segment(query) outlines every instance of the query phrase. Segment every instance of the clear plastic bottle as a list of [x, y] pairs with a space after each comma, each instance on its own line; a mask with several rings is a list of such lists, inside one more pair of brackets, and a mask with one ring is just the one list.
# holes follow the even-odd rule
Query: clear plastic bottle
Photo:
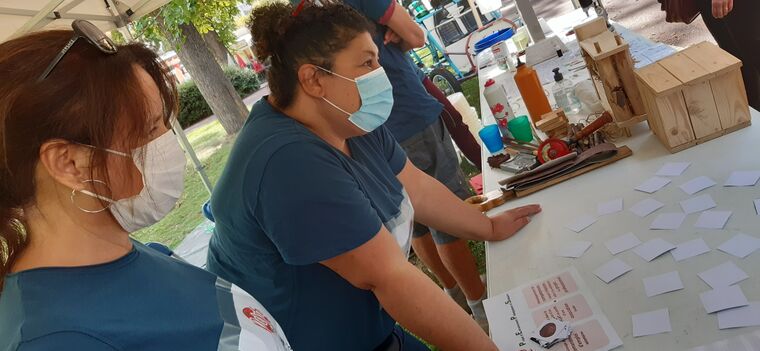
[[555, 83], [552, 88], [552, 93], [558, 108], [562, 108], [566, 114], [577, 114], [581, 108], [580, 100], [575, 96], [573, 83], [568, 80], [564, 80], [562, 73], [559, 72], [559, 68], [553, 69]]

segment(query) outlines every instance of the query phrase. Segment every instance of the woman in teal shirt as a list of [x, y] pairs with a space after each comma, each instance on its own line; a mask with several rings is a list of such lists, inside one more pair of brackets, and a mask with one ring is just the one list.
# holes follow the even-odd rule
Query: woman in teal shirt
[[259, 302], [241, 289], [206, 272], [130, 239], [130, 233], [155, 223], [173, 209], [182, 192], [186, 159], [169, 127], [169, 118], [177, 113], [177, 96], [171, 75], [157, 55], [138, 43], [117, 47], [91, 23], [75, 20], [72, 30], [59, 30], [29, 34], [0, 44], [0, 235], [0, 351], [69, 350], [85, 351], [116, 350], [181, 350], [204, 351], [228, 350], [291, 351], [279, 325]]
[[494, 344], [471, 318], [422, 273], [407, 261], [413, 219], [467, 239], [503, 240], [518, 232], [540, 208], [530, 205], [489, 218], [456, 197], [445, 186], [414, 167], [383, 124], [389, 116], [394, 101], [389, 80], [378, 63], [378, 49], [372, 41], [370, 23], [350, 7], [329, 2], [321, 7], [306, 1], [297, 7], [275, 2], [252, 10], [251, 31], [259, 59], [272, 59], [268, 78], [271, 94], [255, 104], [236, 141], [226, 167], [212, 195], [211, 206], [217, 227], [210, 244], [208, 264], [209, 270], [253, 293], [280, 322], [295, 350], [422, 350], [427, 348], [394, 324], [398, 323], [420, 337], [446, 350], [497, 350]]

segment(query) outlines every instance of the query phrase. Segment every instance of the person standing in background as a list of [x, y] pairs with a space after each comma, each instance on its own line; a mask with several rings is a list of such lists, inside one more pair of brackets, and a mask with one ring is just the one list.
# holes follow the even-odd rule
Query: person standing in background
[[428, 93], [444, 106], [441, 116], [441, 119], [444, 123], [453, 140], [464, 155], [478, 170], [482, 171], [481, 147], [469, 130], [467, 125], [463, 121], [462, 116], [451, 103], [445, 94], [411, 59], [407, 54], [411, 63], [415, 69], [423, 85]]
[[699, 8], [704, 22], [719, 46], [741, 60], [743, 64], [741, 69], [748, 99], [749, 105], [755, 109], [760, 110], [760, 21], [758, 17], [760, 13], [760, 1], [754, 0], [695, 0]]
[[[414, 22], [405, 9], [393, 0], [344, 0], [343, 2], [368, 18], [377, 26], [373, 39], [379, 50], [379, 61], [386, 71], [393, 87], [394, 104], [386, 126], [406, 152], [409, 159], [416, 167], [441, 182], [462, 200], [472, 195], [459, 165], [454, 147], [449, 134], [441, 120], [443, 105], [427, 92], [417, 72], [418, 68], [412, 65], [408, 57], [408, 50], [425, 45], [425, 35], [421, 28]], [[486, 288], [478, 273], [475, 259], [466, 241], [415, 222], [413, 245], [414, 251], [439, 279], [447, 293], [461, 305], [467, 305], [480, 326], [487, 330], [487, 319], [481, 302], [486, 296]]]

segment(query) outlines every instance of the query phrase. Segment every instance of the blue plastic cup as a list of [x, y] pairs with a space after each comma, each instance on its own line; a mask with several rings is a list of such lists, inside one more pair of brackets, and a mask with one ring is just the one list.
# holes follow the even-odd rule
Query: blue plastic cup
[[484, 127], [478, 132], [479, 136], [491, 154], [495, 154], [502, 151], [504, 147], [503, 141], [498, 127], [495, 123]]

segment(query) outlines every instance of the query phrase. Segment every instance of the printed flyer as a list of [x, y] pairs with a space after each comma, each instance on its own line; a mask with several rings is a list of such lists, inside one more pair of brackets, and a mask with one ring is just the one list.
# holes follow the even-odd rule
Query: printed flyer
[[612, 350], [623, 343], [574, 267], [541, 279], [527, 283], [484, 301], [484, 305], [489, 322], [492, 338], [501, 351], [539, 351], [544, 349], [535, 342], [530, 340], [531, 335], [545, 320], [554, 319], [569, 323], [573, 329], [570, 337], [551, 348], [552, 350], [567, 351], [601, 351]]

